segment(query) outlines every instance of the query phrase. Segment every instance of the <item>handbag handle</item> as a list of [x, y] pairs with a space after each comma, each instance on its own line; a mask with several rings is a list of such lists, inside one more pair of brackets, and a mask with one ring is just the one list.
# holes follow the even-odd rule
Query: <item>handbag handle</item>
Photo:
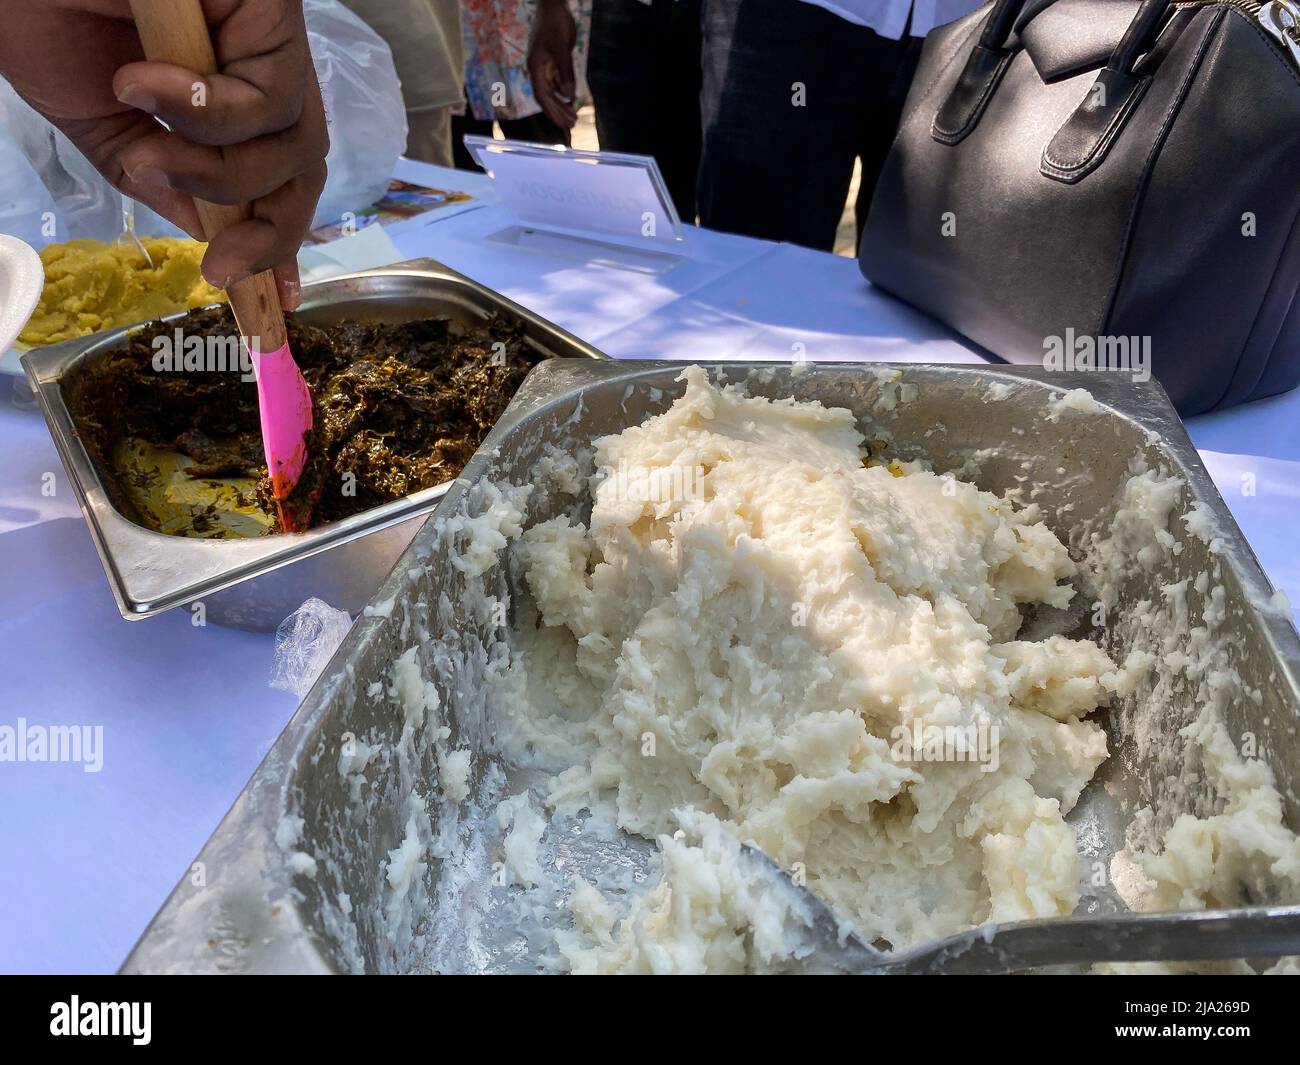
[[1151, 82], [1151, 74], [1136, 74], [1138, 61], [1153, 48], [1172, 0], [1144, 0], [1141, 6], [1083, 100], [1058, 130], [1044, 150], [1039, 169], [1045, 177], [1068, 184], [1078, 183], [1099, 166], [1124, 129]]
[[1008, 47], [1014, 28], [1028, 0], [997, 0], [983, 22], [979, 38], [953, 88], [937, 112], [931, 126], [931, 134], [934, 139], [951, 146], [960, 142], [975, 128], [988, 102], [1010, 63], [1015, 51]]
[[[1028, 0], [997, 0], [984, 20], [979, 38], [953, 88], [938, 110], [931, 126], [931, 134], [934, 139], [949, 145], [956, 145], [973, 131], [1017, 51], [1010, 43]], [[1173, 0], [1145, 0], [1109, 58], [1106, 70], [1129, 75], [1154, 38]]]
[[1118, 43], [1107, 64], [1107, 69], [1132, 74], [1138, 61], [1150, 48], [1157, 36], [1160, 27], [1173, 0], [1145, 0]]
[[1028, 0], [997, 0], [983, 24], [979, 44], [991, 50], [1004, 50], [1007, 45], [1018, 20]]

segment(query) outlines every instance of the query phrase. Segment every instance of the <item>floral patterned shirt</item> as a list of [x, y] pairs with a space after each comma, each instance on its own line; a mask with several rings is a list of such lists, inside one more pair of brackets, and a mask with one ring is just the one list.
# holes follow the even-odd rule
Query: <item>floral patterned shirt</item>
[[[465, 52], [465, 86], [469, 111], [478, 119], [523, 119], [539, 113], [541, 108], [534, 95], [526, 63], [536, 4], [534, 0], [462, 0], [462, 23]], [[591, 0], [567, 0], [575, 19], [577, 31], [574, 61], [579, 101], [586, 98], [585, 68], [589, 39]]]

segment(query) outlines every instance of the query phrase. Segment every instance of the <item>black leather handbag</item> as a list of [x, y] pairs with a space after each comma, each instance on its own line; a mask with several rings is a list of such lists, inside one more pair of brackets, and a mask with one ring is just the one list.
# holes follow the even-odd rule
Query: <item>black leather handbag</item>
[[861, 270], [875, 285], [921, 308], [1005, 360], [1069, 369], [1153, 370], [1183, 414], [1194, 414], [1280, 393], [1300, 381], [1300, 0], [1198, 0], [1182, 4], [1163, 0], [1001, 0], [929, 35], [897, 136], [878, 182], [859, 254]]

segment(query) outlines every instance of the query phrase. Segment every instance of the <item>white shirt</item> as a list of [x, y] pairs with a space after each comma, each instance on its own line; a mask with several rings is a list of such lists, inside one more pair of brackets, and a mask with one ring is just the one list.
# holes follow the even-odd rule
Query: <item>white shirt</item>
[[[851, 22], [871, 29], [883, 37], [899, 39], [907, 28], [909, 35], [922, 37], [935, 27], [955, 20], [981, 7], [984, 0], [802, 0], [825, 9]], [[908, 28], [909, 12], [913, 18]]]

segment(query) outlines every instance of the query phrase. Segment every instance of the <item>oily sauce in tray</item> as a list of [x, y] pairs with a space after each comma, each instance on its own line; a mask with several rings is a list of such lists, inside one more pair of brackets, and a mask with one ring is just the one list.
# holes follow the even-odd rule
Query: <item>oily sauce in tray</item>
[[[504, 410], [529, 370], [544, 357], [524, 343], [522, 323], [496, 316], [468, 329], [442, 317], [394, 325], [347, 321], [321, 328], [287, 317], [291, 350], [313, 393], [314, 421], [306, 469], [288, 504], [298, 516], [309, 512], [311, 526], [337, 520], [454, 479]], [[193, 360], [191, 367], [157, 368], [157, 338], [230, 338], [239, 332], [227, 308], [196, 311], [171, 323], [157, 322], [132, 334], [126, 347], [76, 367], [62, 385], [74, 423], [117, 508], [130, 519], [161, 532], [209, 538], [260, 535], [278, 531], [261, 443], [256, 388], [236, 367], [219, 370]]]

